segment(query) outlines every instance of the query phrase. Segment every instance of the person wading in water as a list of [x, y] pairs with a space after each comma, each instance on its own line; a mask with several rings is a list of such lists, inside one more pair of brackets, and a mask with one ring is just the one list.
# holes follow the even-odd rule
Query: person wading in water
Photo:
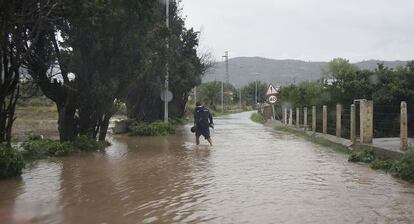
[[196, 106], [194, 113], [194, 125], [196, 137], [196, 144], [199, 145], [200, 141], [199, 139], [202, 134], [204, 137], [210, 144], [212, 147], [212, 141], [210, 135], [209, 127], [210, 127], [214, 128], [213, 119], [211, 114], [210, 111], [199, 102], [198, 103], [197, 101]]

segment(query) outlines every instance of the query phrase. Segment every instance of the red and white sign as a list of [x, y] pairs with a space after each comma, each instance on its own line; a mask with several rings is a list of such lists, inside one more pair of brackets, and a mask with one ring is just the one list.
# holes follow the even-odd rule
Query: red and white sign
[[279, 93], [279, 89], [277, 86], [276, 88], [271, 84], [270, 83], [268, 89], [266, 93], [267, 96], [278, 95]]

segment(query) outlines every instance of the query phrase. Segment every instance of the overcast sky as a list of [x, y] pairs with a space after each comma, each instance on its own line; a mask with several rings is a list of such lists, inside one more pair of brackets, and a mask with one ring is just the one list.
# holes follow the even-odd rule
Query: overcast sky
[[309, 61], [328, 61], [336, 57], [345, 57], [353, 62], [368, 59], [393, 60], [403, 60], [414, 59], [414, 0], [408, 0], [259, 0], [183, 0], [182, 6], [188, 27], [192, 27], [202, 31], [201, 50], [209, 50], [218, 61], [226, 50], [230, 50], [230, 57], [249, 56], [258, 56], [277, 59], [299, 59]]

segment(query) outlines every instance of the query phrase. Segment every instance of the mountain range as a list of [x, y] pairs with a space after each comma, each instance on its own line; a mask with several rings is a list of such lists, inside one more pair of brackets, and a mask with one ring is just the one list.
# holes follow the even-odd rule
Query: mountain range
[[[328, 62], [312, 62], [297, 60], [279, 60], [256, 57], [238, 57], [229, 59], [229, 82], [238, 87], [245, 85], [249, 82], [256, 80], [277, 85], [284, 85], [312, 80], [319, 80], [322, 76], [322, 68], [327, 67]], [[226, 81], [225, 71], [225, 62], [218, 62], [203, 76], [203, 82], [213, 81], [215, 80], [219, 81], [223, 80]], [[392, 68], [406, 64], [406, 61], [390, 61], [369, 60], [355, 63], [354, 63], [358, 68], [371, 70], [376, 68], [378, 63], [382, 63], [386, 66]]]

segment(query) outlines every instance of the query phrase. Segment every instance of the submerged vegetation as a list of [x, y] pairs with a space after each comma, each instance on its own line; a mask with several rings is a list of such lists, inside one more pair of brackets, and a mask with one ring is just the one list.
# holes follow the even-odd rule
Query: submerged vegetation
[[348, 159], [349, 162], [360, 162], [369, 163], [374, 161], [375, 160], [375, 156], [373, 150], [371, 149], [364, 149], [360, 150], [354, 150], [350, 155]]
[[22, 144], [22, 153], [25, 158], [30, 160], [51, 157], [58, 157], [70, 155], [72, 153], [78, 151], [95, 151], [104, 149], [108, 144], [105, 142], [98, 142], [93, 139], [86, 136], [79, 136], [75, 141], [71, 142], [61, 142], [57, 140], [43, 139], [40, 136], [32, 135]]
[[161, 121], [151, 122], [153, 123], [138, 122], [134, 120], [130, 119], [125, 120], [117, 121], [113, 129], [115, 134], [122, 134], [127, 133], [131, 136], [165, 136], [171, 134], [175, 134], [176, 125], [186, 121], [180, 120], [175, 120], [171, 122], [167, 123]]
[[149, 123], [139, 123], [130, 127], [131, 131], [129, 134], [132, 136], [165, 136], [171, 134], [175, 134], [175, 130], [176, 126], [171, 123], [167, 123], [160, 121], [155, 121], [157, 122]]
[[13, 148], [2, 144], [0, 144], [0, 178], [6, 178], [20, 175], [22, 172], [23, 167], [24, 169], [25, 163], [23, 157], [20, 152]]

